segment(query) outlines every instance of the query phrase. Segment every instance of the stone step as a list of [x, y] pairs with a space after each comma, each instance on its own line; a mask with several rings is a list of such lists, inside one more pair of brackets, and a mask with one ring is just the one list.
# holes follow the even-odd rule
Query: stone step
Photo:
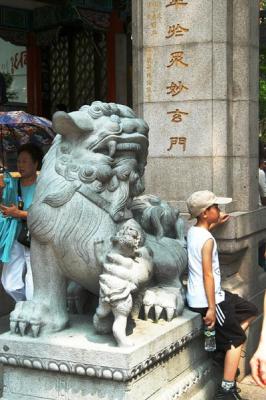
[[251, 375], [247, 375], [239, 384], [238, 382], [238, 386], [241, 390], [240, 394], [243, 399], [250, 400], [250, 399], [255, 400], [265, 400], [266, 398], [266, 388], [262, 388], [257, 385], [254, 381]]

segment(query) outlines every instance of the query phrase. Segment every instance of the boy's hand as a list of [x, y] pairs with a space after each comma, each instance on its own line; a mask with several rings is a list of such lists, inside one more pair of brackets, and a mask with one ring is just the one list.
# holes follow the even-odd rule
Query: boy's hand
[[210, 328], [213, 328], [215, 324], [216, 318], [216, 314], [215, 309], [209, 308], [208, 309], [206, 315], [203, 319], [205, 324], [206, 325]]
[[222, 212], [220, 212], [220, 214], [218, 224], [222, 224], [228, 221], [230, 217], [230, 215]]

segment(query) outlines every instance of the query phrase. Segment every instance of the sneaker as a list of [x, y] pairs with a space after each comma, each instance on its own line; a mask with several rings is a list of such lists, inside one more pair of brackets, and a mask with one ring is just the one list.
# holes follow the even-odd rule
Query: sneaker
[[219, 387], [216, 393], [215, 398], [214, 400], [243, 400], [239, 393], [240, 391], [240, 389], [235, 385], [233, 388], [228, 391], [225, 390], [221, 387]]

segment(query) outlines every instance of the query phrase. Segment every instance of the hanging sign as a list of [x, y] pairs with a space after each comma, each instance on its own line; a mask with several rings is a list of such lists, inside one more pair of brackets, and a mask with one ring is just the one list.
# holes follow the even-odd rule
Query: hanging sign
[[5, 79], [6, 83], [8, 101], [11, 102], [27, 103], [27, 54], [25, 46], [16, 46], [11, 43], [0, 38], [0, 71], [3, 75]]

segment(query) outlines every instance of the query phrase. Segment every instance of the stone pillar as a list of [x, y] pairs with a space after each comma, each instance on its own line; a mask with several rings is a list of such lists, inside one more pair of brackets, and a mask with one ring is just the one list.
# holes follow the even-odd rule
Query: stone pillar
[[220, 195], [232, 196], [234, 200], [231, 210], [246, 211], [257, 208], [257, 178], [258, 84], [258, 0], [223, 0], [218, 2], [214, 0], [150, 0], [144, 1], [138, 0], [133, 2], [133, 13], [134, 105], [137, 113], [145, 118], [150, 127], [150, 140], [149, 157], [146, 173], [146, 184], [147, 192], [156, 193], [172, 202], [178, 202], [181, 211], [186, 211], [184, 201], [193, 190], [209, 189]]
[[[150, 139], [149, 155], [145, 178], [147, 193], [154, 193], [178, 206], [181, 212], [187, 212], [185, 200], [193, 191], [208, 189], [219, 195], [232, 197], [234, 202], [225, 209], [232, 215], [230, 222], [216, 232], [225, 287], [253, 300], [261, 310], [263, 296], [266, 285], [266, 274], [258, 265], [258, 244], [266, 235], [266, 207], [258, 208], [258, 68], [259, 42], [258, 21], [259, 11], [258, 0], [135, 0], [133, 4], [133, 68], [134, 108], [150, 125]], [[259, 318], [253, 326], [253, 334], [249, 336], [248, 350], [251, 354], [257, 344]]]

